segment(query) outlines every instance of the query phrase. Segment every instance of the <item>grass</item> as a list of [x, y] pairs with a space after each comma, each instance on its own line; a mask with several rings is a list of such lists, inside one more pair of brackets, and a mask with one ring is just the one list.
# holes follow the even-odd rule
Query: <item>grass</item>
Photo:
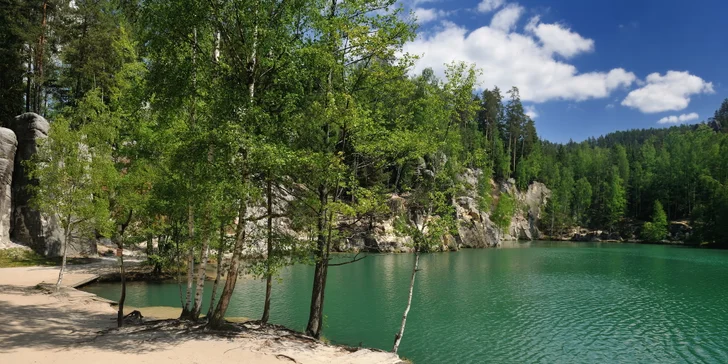
[[[0, 249], [0, 268], [37, 266], [60, 266], [62, 259], [61, 257], [44, 257], [31, 250], [20, 248], [11, 248], [9, 249]], [[91, 263], [96, 259], [92, 258], [67, 258], [67, 264], [86, 264]]]
[[40, 255], [31, 250], [19, 248], [13, 248], [9, 249], [0, 249], [0, 268], [15, 267], [40, 266], [53, 266], [58, 263], [58, 259], [47, 258]]

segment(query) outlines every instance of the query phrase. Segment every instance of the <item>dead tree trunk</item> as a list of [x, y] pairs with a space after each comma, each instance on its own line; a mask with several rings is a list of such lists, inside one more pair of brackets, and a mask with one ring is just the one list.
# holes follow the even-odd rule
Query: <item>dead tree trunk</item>
[[410, 310], [413, 295], [413, 291], [416, 275], [418, 268], [420, 253], [416, 251], [415, 256], [415, 260], [412, 272], [410, 284], [409, 289], [408, 300], [406, 308], [404, 312], [399, 332], [396, 334], [393, 347], [392, 352], [396, 354], [398, 350], [400, 344], [404, 333], [407, 317]]

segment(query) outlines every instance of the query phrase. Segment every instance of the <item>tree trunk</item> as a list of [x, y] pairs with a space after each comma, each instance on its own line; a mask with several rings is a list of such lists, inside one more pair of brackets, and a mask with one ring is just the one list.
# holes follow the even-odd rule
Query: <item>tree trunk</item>
[[67, 248], [70, 243], [70, 236], [71, 228], [70, 223], [66, 229], [64, 240], [64, 244], [62, 254], [62, 262], [57, 282], [56, 283], [56, 291], [60, 290], [60, 287], [63, 279], [66, 266], [67, 258]]
[[223, 267], [223, 256], [225, 249], [225, 231], [224, 224], [221, 224], [220, 231], [220, 240], [217, 255], [217, 259], [216, 276], [215, 280], [213, 284], [211, 298], [209, 307], [206, 316], [208, 319], [213, 316], [215, 309], [215, 303], [217, 292], [218, 286], [221, 278]]
[[219, 301], [213, 315], [208, 319], [207, 328], [216, 329], [221, 327], [224, 322], [224, 316], [229, 305], [230, 300], [233, 293], [239, 272], [240, 260], [246, 236], [246, 227], [247, 205], [245, 200], [242, 199], [238, 215], [238, 223], [236, 229], [236, 235], [235, 244], [226, 281]]
[[[246, 236], [247, 200], [245, 195], [241, 200], [238, 215], [238, 222], [236, 230], [235, 244], [227, 277], [220, 299], [213, 313], [212, 317], [208, 318], [207, 328], [216, 329], [221, 327], [224, 322], [224, 317], [233, 294], [239, 273], [241, 256]], [[247, 81], [248, 85], [249, 106], [252, 108], [255, 104], [254, 99], [255, 95], [256, 79], [257, 51], [259, 30], [258, 19], [259, 1], [256, 1], [254, 11], [254, 27], [250, 60], [248, 66], [248, 77]], [[248, 181], [247, 160], [247, 150], [243, 150], [241, 175], [242, 183], [246, 185]]]
[[310, 312], [306, 330], [306, 334], [318, 339], [320, 336], [322, 326], [323, 312], [324, 296], [328, 263], [328, 258], [326, 252], [327, 241], [325, 233], [326, 221], [326, 214], [327, 192], [325, 186], [319, 186], [319, 199], [321, 205], [317, 220], [317, 239], [316, 260], [312, 293], [312, 297], [310, 305]]
[[182, 290], [181, 279], [180, 269], [181, 265], [180, 258], [180, 250], [179, 246], [180, 234], [178, 229], [174, 229], [173, 233], [175, 241], [175, 251], [176, 273], [176, 282], [178, 286], [180, 302], [184, 311], [184, 303]]
[[407, 317], [410, 310], [413, 295], [413, 291], [417, 270], [418, 272], [418, 266], [420, 253], [416, 251], [415, 256], [415, 260], [412, 272], [407, 305], [405, 310], [403, 316], [399, 332], [397, 334], [395, 337], [394, 344], [392, 352], [396, 354], [398, 350], [400, 344], [404, 333]]
[[124, 308], [126, 293], [126, 282], [124, 262], [123, 255], [123, 243], [120, 243], [119, 246], [121, 250], [120, 259], [120, 267], [121, 283], [122, 285], [121, 290], [121, 294], [119, 302], [117, 318], [117, 327], [122, 327], [123, 325], [124, 312]]
[[192, 291], [194, 275], [194, 250], [191, 246], [188, 251], [188, 256], [187, 263], [188, 267], [187, 276], [187, 283], [185, 301], [180, 318], [181, 319], [189, 319], [191, 316], [191, 307]]
[[147, 237], [147, 242], [146, 251], [147, 257], [154, 254], [153, 241], [153, 236], [152, 234], [148, 234]]
[[317, 262], [315, 266], [314, 280], [312, 292], [312, 298], [310, 306], [310, 312], [309, 319], [306, 330], [306, 334], [317, 339], [320, 338], [321, 331], [323, 324], [323, 309], [325, 288], [328, 264], [327, 259], [323, 259]]
[[198, 273], [196, 283], [195, 293], [194, 300], [194, 305], [191, 314], [191, 318], [194, 320], [198, 320], [201, 312], [201, 307], [202, 299], [204, 291], [204, 285], [206, 278], [206, 267], [208, 258], [210, 237], [209, 238], [209, 234], [204, 234], [206, 235], [203, 240], [203, 243], [200, 254], [200, 261], [198, 269]]
[[273, 220], [272, 197], [272, 181], [269, 173], [267, 184], [267, 215], [268, 213], [267, 222], [267, 245], [266, 268], [265, 277], [266, 275], [266, 289], [264, 305], [264, 309], [261, 321], [264, 325], [268, 322], [270, 314], [271, 293], [272, 285], [272, 269], [271, 265], [272, 261], [273, 247], [272, 220]]

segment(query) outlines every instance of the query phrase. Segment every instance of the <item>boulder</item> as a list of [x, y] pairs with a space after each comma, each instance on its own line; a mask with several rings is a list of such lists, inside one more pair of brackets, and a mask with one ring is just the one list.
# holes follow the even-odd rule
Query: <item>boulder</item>
[[7, 244], [10, 240], [10, 226], [12, 209], [11, 188], [12, 177], [14, 168], [14, 163], [17, 146], [17, 138], [12, 130], [5, 128], [0, 128], [0, 244]]
[[[10, 128], [15, 134], [17, 138], [17, 151], [15, 157], [11, 188], [12, 202], [12, 210], [10, 234], [11, 239], [29, 247], [38, 253], [47, 256], [57, 256], [62, 254], [63, 243], [63, 235], [55, 216], [46, 216], [30, 206], [31, 194], [28, 187], [38, 183], [29, 176], [25, 162], [38, 152], [38, 140], [47, 138], [50, 125], [43, 117], [34, 113], [25, 113], [14, 118], [10, 123]], [[96, 242], [88, 241], [81, 244], [73, 244], [69, 246], [68, 255], [79, 255], [92, 254], [96, 252]]]

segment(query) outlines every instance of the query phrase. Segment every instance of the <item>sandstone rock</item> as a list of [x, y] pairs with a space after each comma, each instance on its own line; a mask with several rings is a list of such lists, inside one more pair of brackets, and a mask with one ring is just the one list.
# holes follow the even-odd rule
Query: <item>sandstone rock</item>
[[[14, 163], [14, 169], [12, 175], [12, 211], [10, 235], [11, 239], [28, 246], [38, 253], [48, 256], [58, 256], [62, 253], [63, 235], [59, 228], [55, 217], [43, 216], [30, 206], [31, 194], [27, 187], [38, 182], [30, 179], [24, 162], [32, 157], [37, 151], [38, 146], [37, 141], [47, 137], [50, 125], [42, 116], [32, 113], [25, 113], [11, 121], [10, 128], [16, 135], [18, 145]], [[87, 249], [77, 249], [69, 247], [69, 255], [74, 255]], [[95, 242], [92, 249], [95, 253]]]
[[10, 225], [12, 212], [11, 187], [12, 178], [14, 167], [14, 163], [17, 146], [17, 138], [12, 130], [5, 128], [0, 128], [0, 244], [7, 244], [10, 240]]

